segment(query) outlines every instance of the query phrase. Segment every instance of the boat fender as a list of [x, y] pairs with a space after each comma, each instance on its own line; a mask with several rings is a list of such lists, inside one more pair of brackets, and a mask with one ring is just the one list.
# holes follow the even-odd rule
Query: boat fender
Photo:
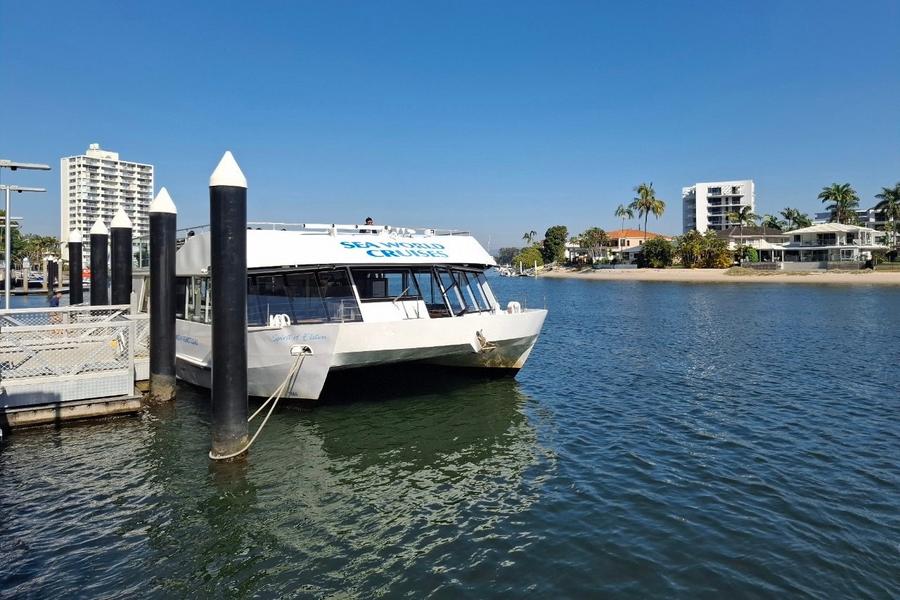
[[512, 314], [517, 314], [522, 312], [521, 305], [518, 301], [510, 301], [507, 306], [507, 313]]

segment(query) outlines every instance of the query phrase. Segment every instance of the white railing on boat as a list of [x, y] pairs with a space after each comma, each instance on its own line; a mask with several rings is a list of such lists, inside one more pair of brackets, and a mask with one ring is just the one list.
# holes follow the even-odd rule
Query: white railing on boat
[[[300, 223], [278, 222], [247, 222], [247, 228], [254, 230], [289, 231], [310, 235], [382, 235], [393, 237], [418, 237], [454, 236], [471, 235], [468, 231], [444, 228], [426, 227], [400, 227], [388, 225], [342, 224]], [[149, 235], [138, 236], [133, 239], [133, 253], [137, 257], [138, 266], [144, 266], [149, 247]], [[207, 224], [177, 229], [176, 237], [180, 246], [187, 237], [209, 231], [211, 227]]]
[[[342, 235], [355, 234], [383, 234], [405, 236], [426, 236], [469, 235], [467, 231], [443, 228], [425, 227], [401, 227], [386, 225], [346, 224], [304, 223], [274, 222], [248, 222], [247, 227], [252, 230], [291, 231], [302, 233], [325, 235], [338, 233]], [[209, 225], [205, 224], [192, 227], [179, 228], [177, 237], [182, 238], [187, 236], [192, 232], [196, 234], [209, 231]]]

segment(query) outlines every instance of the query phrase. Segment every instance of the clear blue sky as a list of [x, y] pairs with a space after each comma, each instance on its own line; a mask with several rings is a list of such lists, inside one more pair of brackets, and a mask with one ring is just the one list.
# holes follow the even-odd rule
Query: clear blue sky
[[91, 141], [121, 153], [122, 158], [156, 164], [156, 186], [167, 186], [179, 208], [181, 225], [208, 222], [208, 177], [224, 150], [231, 149], [250, 180], [250, 219], [316, 222], [357, 222], [370, 214], [380, 223], [468, 228], [495, 247], [519, 242], [523, 231], [565, 223], [573, 233], [594, 225], [616, 228], [615, 205], [632, 200], [634, 185], [651, 180], [669, 208], [652, 230], [680, 234], [680, 188], [696, 181], [750, 177], [756, 180], [758, 212], [772, 212], [791, 204], [810, 212], [821, 209], [815, 195], [827, 183], [850, 181], [868, 205], [880, 187], [900, 180], [900, 1], [668, 2], [209, 2], [27, 2], [0, 0], [0, 157], [52, 163], [53, 174], [15, 174], [15, 183], [47, 186], [51, 193], [17, 198], [13, 212], [26, 218], [25, 230], [59, 234], [58, 158], [83, 152]]

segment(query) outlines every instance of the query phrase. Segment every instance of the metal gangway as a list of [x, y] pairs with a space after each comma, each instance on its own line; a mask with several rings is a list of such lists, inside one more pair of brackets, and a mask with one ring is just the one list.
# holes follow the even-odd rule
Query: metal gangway
[[134, 398], [135, 381], [147, 378], [149, 357], [149, 320], [147, 314], [133, 314], [129, 305], [115, 306], [81, 306], [50, 308], [29, 308], [0, 311], [0, 410], [19, 409], [99, 399]]

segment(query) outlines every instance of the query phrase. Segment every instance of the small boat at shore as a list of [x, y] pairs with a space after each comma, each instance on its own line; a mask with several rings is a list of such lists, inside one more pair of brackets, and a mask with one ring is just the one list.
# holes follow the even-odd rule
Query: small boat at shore
[[[494, 375], [514, 375], [524, 365], [540, 333], [547, 311], [524, 308], [515, 300], [501, 307], [484, 274], [495, 262], [474, 237], [462, 232], [366, 225], [294, 225], [253, 223], [247, 233], [247, 261], [248, 391], [253, 396], [269, 396], [287, 379], [299, 353], [308, 354], [284, 398], [317, 399], [330, 376], [339, 372], [389, 365], [423, 365], [472, 370]], [[199, 386], [210, 387], [212, 365], [210, 286], [210, 232], [194, 230], [176, 252], [176, 365], [178, 377]], [[146, 278], [137, 277], [135, 293], [138, 306], [146, 310], [149, 291]]]

